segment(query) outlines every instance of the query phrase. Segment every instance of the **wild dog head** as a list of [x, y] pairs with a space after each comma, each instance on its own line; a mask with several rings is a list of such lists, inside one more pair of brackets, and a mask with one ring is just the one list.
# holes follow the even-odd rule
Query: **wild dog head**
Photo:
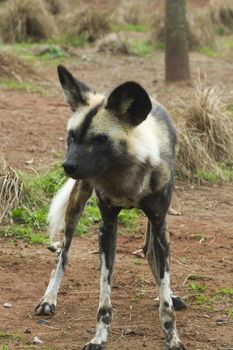
[[63, 66], [58, 66], [58, 76], [68, 102], [73, 113], [68, 123], [67, 152], [63, 165], [65, 171], [68, 176], [77, 179], [83, 179], [97, 176], [114, 166], [121, 167], [127, 160], [127, 151], [126, 142], [131, 129], [136, 127], [146, 119], [151, 110], [152, 106], [149, 96], [143, 88], [137, 83], [130, 81], [118, 86], [107, 96], [94, 93], [84, 84], [74, 78], [72, 74]]

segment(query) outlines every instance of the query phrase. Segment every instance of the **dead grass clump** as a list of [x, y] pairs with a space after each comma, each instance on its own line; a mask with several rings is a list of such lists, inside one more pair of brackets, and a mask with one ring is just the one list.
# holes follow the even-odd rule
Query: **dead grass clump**
[[190, 10], [187, 12], [188, 34], [189, 48], [194, 49], [203, 47], [207, 46], [212, 48], [216, 48], [215, 37], [214, 28], [211, 19], [210, 13], [207, 7], [201, 9], [197, 9], [194, 11]]
[[50, 13], [56, 16], [65, 13], [67, 10], [67, 6], [68, 4], [62, 0], [43, 0], [45, 4], [46, 7]]
[[10, 0], [1, 8], [0, 15], [0, 36], [5, 43], [26, 41], [32, 39], [36, 41], [53, 37], [56, 33], [56, 29], [54, 19], [52, 15], [50, 15], [46, 9], [45, 4], [40, 0]]
[[[194, 49], [206, 46], [210, 47], [215, 48], [215, 44], [214, 29], [210, 13], [207, 7], [202, 8], [204, 9], [197, 9], [187, 8], [187, 12], [186, 17], [187, 17], [188, 33], [188, 41], [190, 49]], [[165, 42], [165, 31], [164, 10], [160, 9], [157, 14], [152, 21], [151, 40], [153, 43], [160, 42]]]
[[151, 14], [156, 12], [161, 7], [160, 5], [162, 1], [163, 0], [161, 0], [154, 2], [150, 0], [121, 0], [118, 6], [114, 12], [113, 11], [112, 19], [114, 22], [120, 25], [129, 24], [133, 25], [144, 24], [146, 25], [151, 17]]
[[[103, 12], [98, 12], [92, 8], [83, 8], [83, 9], [76, 11], [73, 13], [69, 13], [66, 17], [63, 25], [66, 30], [66, 34], [76, 36], [81, 36], [85, 40], [89, 42], [93, 42], [95, 41], [110, 31], [110, 24], [109, 19], [107, 14]], [[67, 23], [69, 24], [67, 29]]]
[[[133, 24], [138, 24], [142, 23], [142, 15], [143, 1], [127, 0], [121, 0], [121, 1], [115, 13], [115, 19], [117, 23], [122, 24], [126, 23]], [[144, 4], [145, 6], [145, 1]]]
[[211, 0], [210, 3], [210, 10], [212, 21], [217, 31], [221, 34], [229, 34], [233, 32], [233, 1], [231, 0], [220, 0], [222, 1], [216, 0]]
[[6, 50], [0, 50], [0, 79], [3, 80], [14, 80], [20, 82], [20, 83], [25, 80], [29, 81], [31, 79], [38, 77], [37, 73], [34, 70], [30, 65], [18, 57], [17, 57]]
[[6, 166], [6, 164], [2, 155], [0, 153], [0, 224], [3, 222], [7, 219], [7, 215], [11, 209], [16, 208], [19, 203], [20, 198], [22, 189], [22, 185], [18, 175], [15, 170], [11, 168]]
[[221, 174], [220, 163], [232, 163], [233, 159], [233, 123], [228, 115], [221, 99], [218, 87], [208, 88], [205, 81], [198, 80], [195, 87], [195, 94], [193, 98], [189, 103], [188, 108], [186, 105], [182, 110], [183, 122], [179, 127], [179, 132], [180, 144], [177, 159], [177, 170], [179, 175], [183, 178], [193, 179], [197, 175], [198, 171], [215, 171]]

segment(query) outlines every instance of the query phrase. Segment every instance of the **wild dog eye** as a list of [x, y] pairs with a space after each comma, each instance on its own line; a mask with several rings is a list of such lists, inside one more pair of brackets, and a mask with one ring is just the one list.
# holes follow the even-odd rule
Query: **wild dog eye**
[[94, 136], [93, 135], [92, 141], [94, 142], [103, 143], [107, 141], [108, 140], [108, 136], [105, 134], [99, 134]]

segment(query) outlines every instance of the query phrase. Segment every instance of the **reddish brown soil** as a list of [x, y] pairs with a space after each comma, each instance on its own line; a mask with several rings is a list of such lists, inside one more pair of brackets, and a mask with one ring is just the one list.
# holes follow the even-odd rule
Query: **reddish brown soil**
[[[233, 349], [233, 319], [227, 315], [226, 309], [232, 308], [232, 299], [223, 297], [214, 301], [213, 296], [222, 288], [232, 288], [233, 259], [232, 254], [233, 245], [232, 228], [232, 188], [228, 186], [220, 188], [199, 187], [195, 188], [180, 185], [177, 191], [176, 202], [183, 215], [179, 217], [169, 216], [168, 220], [172, 235], [172, 289], [187, 300], [188, 310], [177, 312], [177, 323], [180, 335], [189, 350], [206, 350]], [[46, 319], [48, 323], [42, 325], [37, 323], [43, 318], [35, 316], [33, 310], [44, 291], [54, 262], [54, 257], [44, 246], [29, 246], [21, 241], [4, 239], [0, 239], [0, 283], [1, 287], [0, 304], [0, 332], [21, 336], [19, 341], [0, 337], [0, 344], [9, 344], [9, 349], [30, 349], [32, 341], [36, 335], [43, 341], [41, 349], [81, 349], [82, 345], [90, 339], [94, 331], [96, 312], [98, 301], [98, 256], [94, 253], [98, 246], [96, 232], [86, 238], [75, 238], [72, 246], [69, 266], [59, 293], [56, 317]], [[116, 264], [113, 285], [113, 300], [114, 316], [109, 341], [109, 349], [122, 349], [126, 350], [141, 349], [163, 349], [163, 339], [158, 316], [158, 302], [154, 300], [157, 295], [152, 276], [144, 259], [136, 257], [131, 253], [142, 246], [145, 221], [143, 218], [140, 229], [132, 235], [119, 235]], [[211, 301], [198, 305], [195, 301], [195, 292], [190, 290], [190, 282], [209, 286], [204, 294], [210, 297]], [[205, 280], [190, 281], [186, 279], [190, 275], [205, 276]], [[6, 301], [14, 306], [10, 309], [2, 308]]]
[[[220, 288], [232, 288], [233, 263], [232, 252], [233, 247], [232, 226], [232, 185], [220, 187], [193, 187], [183, 184], [177, 184], [173, 206], [182, 212], [182, 217], [169, 216], [168, 220], [172, 236], [172, 289], [186, 299], [189, 306], [187, 310], [177, 313], [177, 323], [180, 335], [189, 350], [229, 350], [233, 348], [233, 306], [232, 297], [219, 295]], [[9, 350], [34, 348], [31, 343], [36, 335], [44, 342], [35, 348], [47, 349], [79, 349], [91, 338], [94, 331], [96, 313], [98, 302], [98, 256], [91, 253], [98, 248], [96, 233], [92, 232], [88, 238], [75, 238], [71, 251], [70, 263], [59, 293], [57, 312], [55, 317], [48, 319], [46, 324], [39, 324], [40, 317], [35, 316], [33, 310], [42, 295], [50, 276], [55, 257], [43, 246], [32, 246], [18, 240], [0, 239], [0, 343], [3, 350], [3, 344], [8, 344]], [[47, 77], [51, 83], [48, 95], [41, 96], [37, 94], [0, 89], [0, 126], [1, 146], [8, 164], [18, 169], [33, 168], [38, 169], [62, 158], [65, 149], [66, 123], [69, 113], [58, 85], [54, 66], [44, 66], [40, 68], [41, 74]], [[113, 284], [113, 299], [114, 315], [109, 342], [109, 349], [131, 350], [144, 348], [150, 350], [163, 349], [163, 338], [158, 316], [158, 303], [155, 299], [157, 295], [151, 274], [144, 259], [136, 257], [131, 253], [142, 246], [146, 219], [142, 219], [138, 231], [130, 235], [126, 234], [119, 236], [117, 258]], [[76, 73], [78, 78], [97, 90], [106, 90], [125, 80], [135, 80], [140, 82], [165, 105], [170, 109], [182, 98], [187, 103], [192, 87], [188, 84], [164, 85], [163, 54], [158, 52], [149, 58], [125, 57], [110, 57], [106, 55], [97, 54], [94, 49], [79, 50], [79, 58], [68, 61], [67, 66]], [[211, 85], [219, 83], [226, 102], [232, 101], [232, 61], [229, 57], [214, 59], [196, 53], [190, 55], [192, 75], [196, 79], [198, 69], [207, 73], [207, 78]], [[195, 292], [190, 287], [191, 283], [208, 286], [205, 292]], [[198, 275], [206, 278], [195, 281], [187, 280], [190, 275]], [[199, 305], [196, 299], [197, 295], [204, 295], [207, 299]], [[14, 306], [9, 309], [2, 307], [7, 301]]]

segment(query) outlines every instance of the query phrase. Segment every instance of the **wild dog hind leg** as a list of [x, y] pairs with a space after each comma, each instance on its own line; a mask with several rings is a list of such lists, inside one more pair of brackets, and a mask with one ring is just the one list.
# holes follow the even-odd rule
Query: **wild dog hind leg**
[[44, 295], [35, 310], [36, 314], [41, 315], [45, 315], [54, 314], [57, 302], [57, 295], [64, 273], [66, 267], [68, 262], [68, 254], [72, 239], [75, 228], [79, 220], [84, 207], [87, 201], [92, 193], [92, 189], [88, 183], [84, 181], [77, 182], [74, 185], [74, 186], [71, 192], [65, 216], [65, 237], [62, 246], [60, 254], [58, 255], [55, 268], [52, 272], [50, 281]]
[[[175, 310], [177, 311], [182, 310], [187, 308], [187, 306], [186, 304], [180, 297], [176, 295], [171, 291], [172, 297], [172, 301], [174, 309]], [[149, 219], [148, 221], [147, 230], [144, 243], [143, 250], [145, 256], [147, 256], [148, 249], [151, 237], [150, 239], [150, 237], [151, 225]], [[157, 279], [157, 275], [153, 277], [155, 277], [157, 284], [159, 284], [159, 282]], [[167, 237], [169, 237], [169, 232], [167, 232]], [[167, 228], [166, 228], [167, 230], [169, 229]]]
[[93, 339], [89, 343], [84, 346], [83, 350], [99, 350], [103, 348], [107, 341], [108, 332], [110, 325], [112, 317], [111, 290], [112, 278], [112, 274], [114, 265], [115, 257], [117, 234], [117, 216], [120, 211], [120, 208], [108, 208], [100, 199], [99, 206], [103, 221], [102, 225], [100, 226], [99, 237], [100, 268], [100, 290], [99, 305], [97, 315], [96, 333]]
[[170, 285], [170, 268], [169, 264], [170, 246], [170, 240], [168, 231], [166, 228], [164, 209], [159, 206], [164, 202], [160, 199], [160, 203], [156, 203], [159, 199], [150, 198], [143, 208], [144, 211], [148, 217], [149, 221], [147, 235], [148, 233], [146, 249], [147, 247], [146, 253], [147, 259], [159, 288], [159, 297], [160, 301], [159, 314], [165, 337], [166, 345], [168, 350], [185, 350], [184, 346], [180, 341], [176, 327], [176, 317], [173, 305], [172, 296]]

